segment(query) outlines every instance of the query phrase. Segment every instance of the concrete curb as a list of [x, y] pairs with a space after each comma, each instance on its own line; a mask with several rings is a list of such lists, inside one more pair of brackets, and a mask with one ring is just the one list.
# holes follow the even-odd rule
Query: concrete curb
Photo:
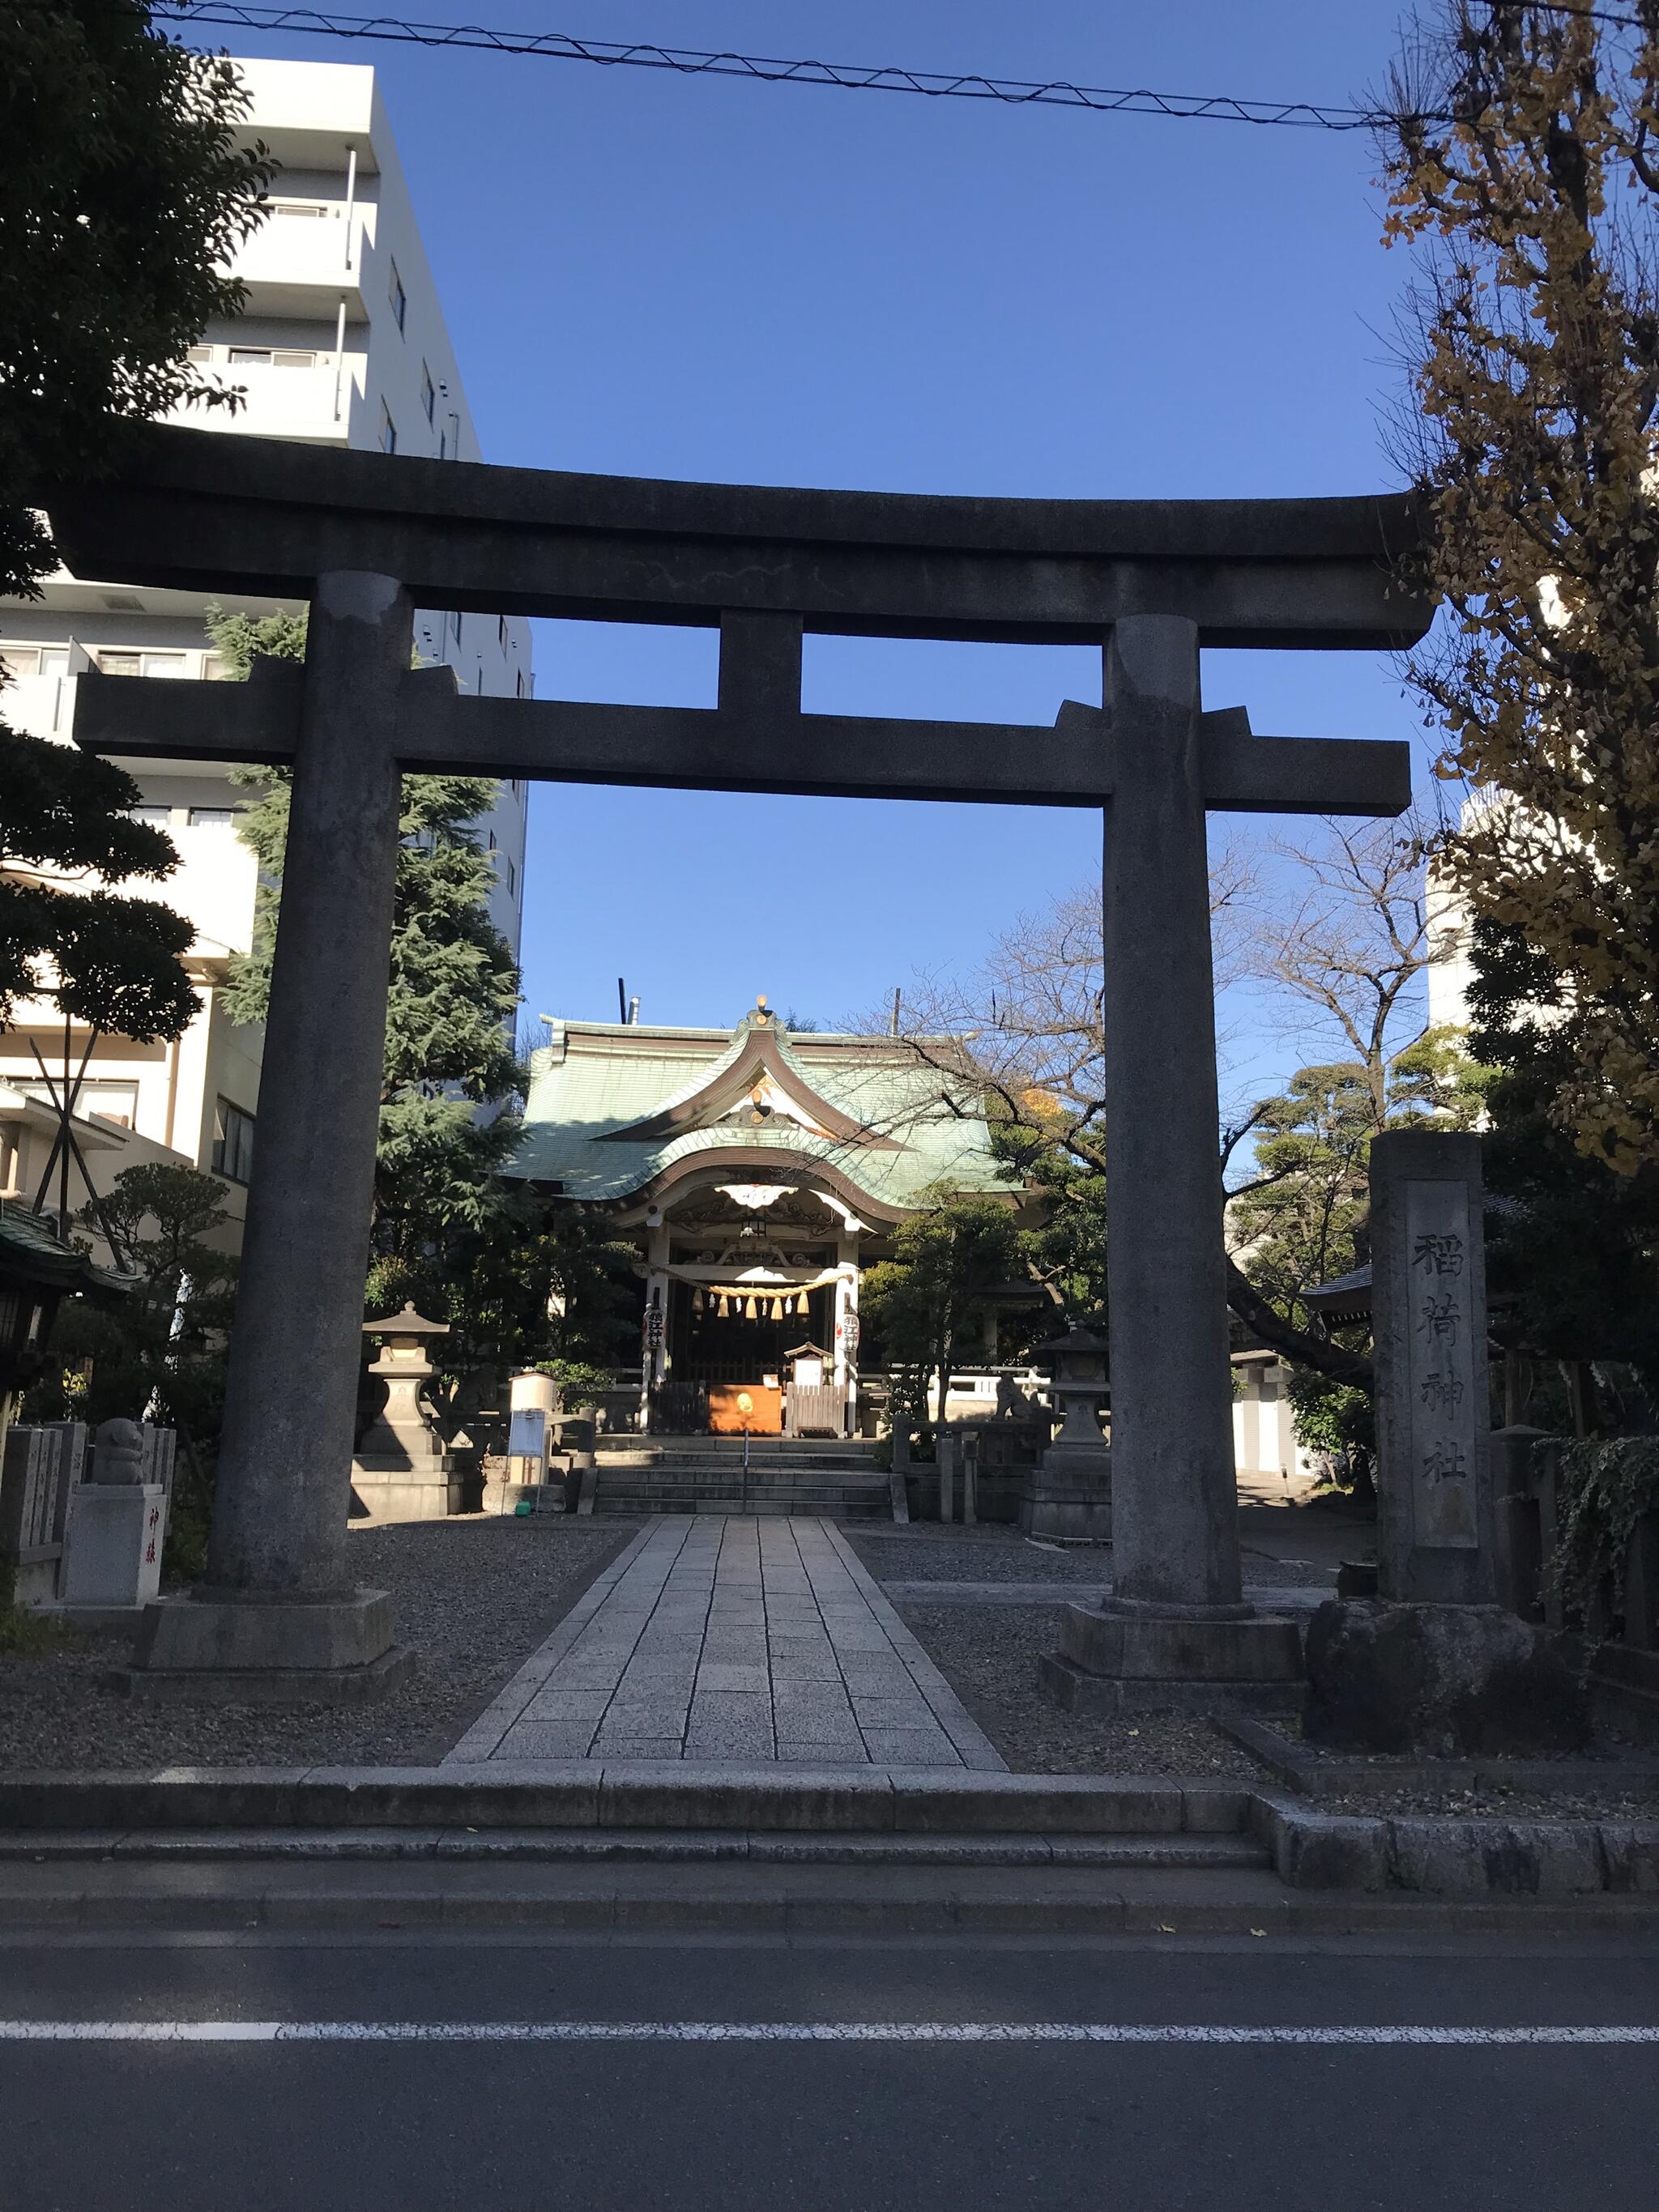
[[[902, 1768], [718, 1767], [676, 1763], [491, 1763], [470, 1767], [167, 1770], [82, 1776], [49, 1772], [0, 1777], [0, 1859], [153, 1851], [215, 1849], [257, 1834], [265, 1855], [396, 1859], [438, 1851], [440, 1837], [495, 1838], [498, 1856], [581, 1856], [879, 1857], [881, 1838], [912, 1839], [889, 1856], [926, 1857], [920, 1839], [980, 1839], [992, 1856], [1021, 1838], [1024, 1862], [1089, 1859], [1088, 1840], [1144, 1838], [1143, 1854], [1203, 1838], [1250, 1838], [1288, 1892], [1455, 1899], [1659, 1897], [1659, 1821], [1339, 1816], [1275, 1790], [1163, 1778], [1030, 1776]], [[798, 1839], [788, 1855], [761, 1842], [767, 1838]], [[325, 1849], [307, 1839], [356, 1837]]]
[[0, 1838], [0, 1868], [70, 1863], [164, 1865], [211, 1864], [398, 1865], [418, 1862], [493, 1866], [510, 1862], [566, 1866], [618, 1863], [668, 1864], [726, 1863], [835, 1866], [1123, 1867], [1207, 1869], [1267, 1869], [1267, 1851], [1255, 1838], [1242, 1834], [1023, 1835], [795, 1834], [720, 1830], [679, 1831], [384, 1829], [17, 1832]]
[[1165, 1778], [1024, 1776], [929, 1768], [727, 1766], [678, 1762], [525, 1764], [494, 1760], [460, 1767], [173, 1769], [86, 1775], [49, 1771], [0, 1777], [0, 1832], [449, 1827], [477, 1829], [710, 1829], [805, 1832], [1227, 1833], [1244, 1826], [1250, 1793], [1235, 1784], [1173, 1781]]
[[1344, 1816], [1321, 1812], [1284, 1793], [1256, 1791], [1251, 1796], [1251, 1829], [1267, 1847], [1280, 1880], [1296, 1889], [1412, 1893], [1437, 1898], [1659, 1894], [1659, 1822], [1622, 1820], [1506, 1820], [1486, 1818]]

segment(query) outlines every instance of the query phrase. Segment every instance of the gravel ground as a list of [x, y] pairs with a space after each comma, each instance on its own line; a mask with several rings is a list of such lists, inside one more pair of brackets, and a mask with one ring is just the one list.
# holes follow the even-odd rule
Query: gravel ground
[[[915, 1524], [904, 1530], [871, 1534], [860, 1524], [842, 1524], [860, 1561], [877, 1581], [1042, 1582], [1102, 1587], [1110, 1577], [1110, 1545], [1056, 1548], [1030, 1541], [1017, 1529], [998, 1526], [969, 1533], [937, 1524]], [[1322, 1563], [1297, 1557], [1283, 1559], [1246, 1545], [1242, 1560], [1245, 1583], [1275, 1587], [1334, 1587], [1334, 1570]]]
[[1298, 1559], [1281, 1559], [1246, 1547], [1242, 1556], [1243, 1581], [1248, 1586], [1322, 1588], [1335, 1595], [1334, 1571], [1323, 1564]]
[[351, 1531], [347, 1557], [360, 1584], [392, 1592], [401, 1632], [421, 1653], [413, 1680], [381, 1702], [358, 1708], [298, 1707], [275, 1710], [209, 1705], [149, 1707], [102, 1687], [100, 1677], [128, 1656], [125, 1638], [80, 1638], [49, 1655], [0, 1656], [0, 1772], [42, 1768], [94, 1771], [185, 1765], [422, 1765], [435, 1762], [547, 1634], [586, 1580], [635, 1534], [638, 1523], [476, 1516]]
[[1426, 1815], [1461, 1818], [1493, 1818], [1513, 1820], [1619, 1818], [1649, 1820], [1659, 1818], [1659, 1784], [1650, 1783], [1620, 1787], [1612, 1774], [1606, 1786], [1545, 1791], [1498, 1787], [1467, 1788], [1389, 1788], [1380, 1783], [1307, 1800], [1321, 1812], [1387, 1817]]
[[908, 1601], [896, 1608], [1014, 1772], [1166, 1774], [1193, 1778], [1235, 1776], [1255, 1782], [1266, 1778], [1256, 1761], [1200, 1717], [1149, 1714], [1109, 1719], [1068, 1714], [1042, 1691], [1037, 1680], [1037, 1657], [1059, 1647], [1061, 1615], [1058, 1608], [984, 1605], [950, 1607]]
[[906, 1531], [870, 1535], [845, 1524], [842, 1528], [861, 1563], [878, 1582], [898, 1581], [995, 1582], [1036, 1582], [1053, 1577], [1057, 1583], [1103, 1586], [1109, 1571], [1110, 1548], [1093, 1546], [1079, 1551], [1059, 1551], [1030, 1542], [1017, 1529], [989, 1528], [971, 1534], [943, 1526], [919, 1524]]

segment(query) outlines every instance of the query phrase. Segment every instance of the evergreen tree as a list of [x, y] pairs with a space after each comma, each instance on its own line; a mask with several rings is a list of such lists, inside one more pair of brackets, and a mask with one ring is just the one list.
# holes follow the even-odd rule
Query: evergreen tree
[[[404, 777], [376, 1185], [374, 1255], [417, 1271], [451, 1233], [479, 1231], [495, 1218], [493, 1171], [515, 1143], [519, 1123], [510, 1112], [479, 1113], [512, 1100], [520, 1081], [509, 1025], [518, 1002], [518, 975], [508, 945], [488, 915], [495, 866], [471, 824], [494, 805], [499, 786], [486, 777]], [[288, 825], [290, 780], [285, 770], [249, 769], [238, 775], [256, 794], [240, 813], [238, 833], [259, 857], [260, 874], [252, 951], [236, 965], [226, 997], [234, 1020], [258, 1023], [266, 1013]], [[303, 659], [306, 634], [304, 616], [255, 617], [209, 610], [209, 630], [232, 678], [246, 678], [258, 656]]]
[[234, 396], [204, 380], [186, 356], [211, 319], [239, 311], [243, 289], [222, 273], [238, 244], [260, 222], [271, 165], [263, 148], [239, 149], [234, 131], [248, 103], [228, 58], [192, 53], [153, 30], [143, 0], [33, 0], [0, 12], [0, 268], [4, 273], [0, 329], [0, 593], [31, 595], [56, 556], [25, 488], [56, 476], [87, 476], [118, 452], [121, 419], [153, 418], [186, 401], [234, 406]]
[[[179, 958], [194, 940], [192, 926], [163, 904], [110, 888], [137, 879], [163, 879], [177, 865], [177, 851], [163, 830], [132, 817], [140, 789], [122, 769], [75, 748], [15, 733], [0, 723], [0, 1027], [9, 1023], [19, 999], [45, 999], [64, 1016], [143, 1042], [179, 1036], [197, 1012], [196, 995]], [[99, 889], [79, 887], [88, 875], [102, 878]]]
[[[1255, 1177], [1229, 1203], [1234, 1264], [1266, 1312], [1292, 1332], [1289, 1342], [1314, 1342], [1327, 1335], [1326, 1323], [1304, 1300], [1307, 1290], [1353, 1271], [1369, 1258], [1369, 1155], [1373, 1140], [1383, 1129], [1417, 1127], [1468, 1130], [1480, 1117], [1490, 1078], [1465, 1053], [1456, 1032], [1433, 1029], [1383, 1062], [1380, 1104], [1375, 1066], [1361, 1060], [1306, 1067], [1293, 1076], [1285, 1092], [1256, 1109]], [[1336, 1455], [1373, 1449], [1369, 1329], [1362, 1323], [1341, 1328], [1318, 1364], [1293, 1361], [1290, 1390], [1298, 1438], [1307, 1448]]]
[[950, 1383], [967, 1330], [982, 1316], [986, 1291], [1024, 1270], [1021, 1235], [1010, 1206], [991, 1197], [953, 1196], [939, 1191], [926, 1211], [908, 1218], [893, 1234], [894, 1257], [867, 1270], [860, 1287], [860, 1304], [882, 1332], [890, 1364], [908, 1372], [908, 1407], [902, 1410], [926, 1429], [929, 1380], [936, 1376], [940, 1419], [944, 1418]]

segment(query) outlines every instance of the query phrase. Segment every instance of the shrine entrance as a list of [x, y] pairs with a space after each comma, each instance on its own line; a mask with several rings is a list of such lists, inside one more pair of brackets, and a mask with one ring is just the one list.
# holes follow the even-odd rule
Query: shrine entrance
[[[1011, 500], [635, 481], [412, 459], [131, 423], [103, 479], [30, 486], [75, 576], [309, 603], [305, 664], [269, 663], [245, 684], [161, 684], [95, 672], [79, 678], [73, 733], [94, 752], [291, 765], [289, 827], [270, 987], [262, 1093], [204, 1588], [189, 1601], [151, 1608], [135, 1672], [191, 1683], [262, 1674], [270, 1695], [316, 1697], [320, 1674], [374, 1687], [399, 1667], [387, 1596], [349, 1587], [346, 1531], [404, 774], [444, 773], [677, 787], [1087, 808], [1102, 817], [1114, 1565], [1110, 1599], [1073, 1612], [1108, 1675], [1261, 1685], [1300, 1670], [1297, 1636], [1243, 1602], [1236, 1507], [1206, 837], [1208, 811], [1395, 816], [1410, 802], [1410, 750], [1404, 742], [1257, 736], [1244, 708], [1204, 703], [1202, 648], [1399, 650], [1425, 635], [1434, 610], [1401, 588], [1395, 561], [1424, 527], [1408, 499]], [[708, 626], [720, 637], [716, 704], [698, 708], [462, 696], [449, 668], [411, 668], [415, 609]], [[597, 1133], [587, 1156], [659, 1146], [646, 1179], [612, 1188], [656, 1231], [698, 1146], [678, 1144], [694, 1104], [732, 1183], [746, 1176], [834, 1192], [867, 1225], [842, 1147], [860, 1171], [908, 1143], [811, 1088], [787, 1162], [763, 1139], [784, 1085], [754, 1019], [723, 1068]], [[1052, 726], [812, 714], [801, 703], [806, 634], [1097, 646], [1102, 703], [1064, 702]], [[665, 1375], [672, 1254], [647, 1249]]]
[[641, 1284], [640, 1428], [658, 1434], [749, 1433], [848, 1437], [859, 1428], [859, 1286], [866, 1267], [891, 1255], [893, 1231], [944, 1189], [1018, 1200], [1018, 1185], [994, 1156], [981, 1087], [965, 1060], [957, 1079], [941, 1054], [923, 1063], [902, 1039], [791, 1030], [761, 998], [731, 1030], [550, 1021], [548, 1045], [532, 1054], [521, 1142], [502, 1172], [603, 1213], [607, 1234], [635, 1242]]

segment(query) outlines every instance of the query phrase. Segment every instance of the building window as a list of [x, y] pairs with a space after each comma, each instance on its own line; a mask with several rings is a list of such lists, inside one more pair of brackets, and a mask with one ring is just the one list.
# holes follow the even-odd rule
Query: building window
[[286, 202], [272, 203], [271, 212], [277, 216], [306, 219], [325, 219], [332, 212], [326, 204], [312, 203]]
[[222, 1097], [216, 1101], [212, 1164], [214, 1171], [233, 1181], [246, 1184], [251, 1176], [255, 1125], [255, 1117]]
[[493, 854], [497, 848], [497, 840], [494, 830], [488, 832], [488, 850]]
[[509, 855], [505, 857], [506, 879], [509, 897], [516, 897], [516, 873], [514, 862]]
[[213, 826], [227, 826], [234, 821], [234, 810], [229, 807], [207, 806], [191, 806], [188, 811], [188, 823], [190, 827]]
[[507, 649], [508, 642], [507, 621], [505, 615], [498, 616], [498, 641], [503, 650]]
[[429, 425], [434, 422], [435, 401], [435, 390], [427, 365], [423, 362], [422, 370], [422, 386], [421, 394], [422, 409]]
[[525, 697], [525, 679], [523, 671], [519, 671], [515, 678], [516, 696], [521, 700]]
[[380, 449], [386, 453], [395, 453], [397, 450], [397, 434], [394, 422], [384, 401], [381, 402], [381, 422], [380, 441]]
[[317, 355], [314, 349], [233, 346], [228, 349], [228, 362], [232, 367], [267, 367], [284, 369], [313, 368], [316, 365]]
[[129, 809], [131, 818], [164, 828], [170, 826], [173, 811], [171, 805], [145, 803]]
[[126, 677], [139, 676], [150, 678], [184, 679], [188, 673], [184, 653], [154, 653], [122, 649], [106, 649], [98, 653], [99, 666], [103, 673]]
[[224, 657], [217, 653], [208, 653], [204, 656], [203, 667], [203, 678], [208, 681], [230, 681]]
[[461, 645], [463, 617], [459, 611], [452, 611], [449, 618], [455, 643], [458, 647]]
[[186, 357], [189, 362], [195, 364], [209, 363], [214, 359], [215, 349], [211, 344], [200, 343], [189, 347]]
[[407, 301], [405, 292], [394, 260], [390, 264], [389, 297], [397, 325], [401, 333], [405, 326]]

